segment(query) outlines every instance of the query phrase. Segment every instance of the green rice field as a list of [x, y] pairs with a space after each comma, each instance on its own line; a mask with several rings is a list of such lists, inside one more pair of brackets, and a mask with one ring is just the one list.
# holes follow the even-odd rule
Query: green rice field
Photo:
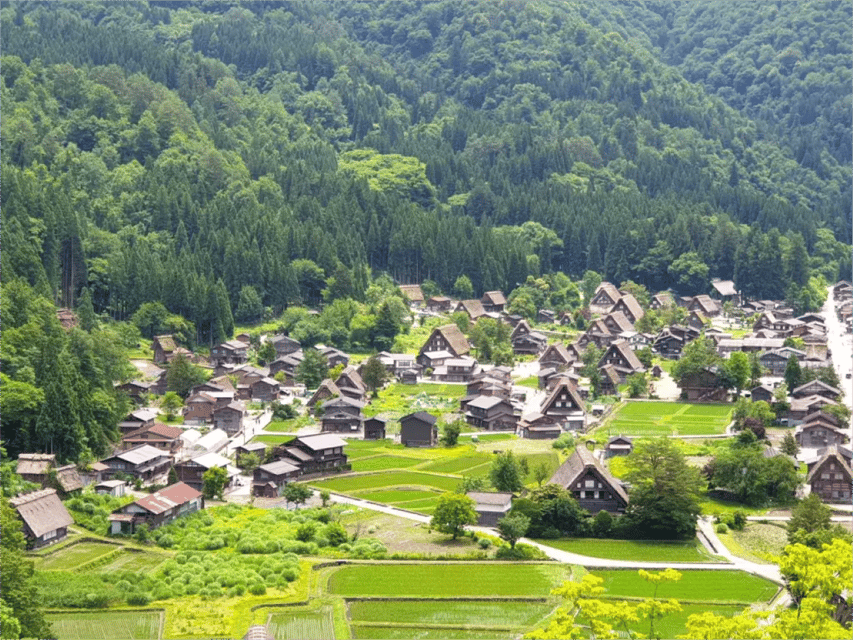
[[622, 407], [609, 423], [608, 428], [610, 433], [634, 436], [683, 435], [707, 435], [724, 433], [727, 426], [731, 422], [732, 404], [697, 404], [666, 402], [630, 402]]
[[[746, 604], [769, 601], [777, 591], [777, 586], [768, 580], [739, 571], [731, 570], [683, 570], [681, 581], [661, 583], [657, 593], [657, 598], [675, 598], [683, 601], [703, 601], [723, 603], [729, 602]], [[653, 585], [643, 579], [636, 570], [595, 570], [590, 573], [604, 579], [603, 586], [610, 597], [650, 597], [653, 592]]]
[[543, 597], [548, 595], [552, 589], [570, 576], [570, 567], [556, 564], [484, 564], [455, 563], [427, 565], [420, 564], [372, 565], [344, 566], [329, 577], [328, 591], [333, 594], [346, 596], [425, 597], [437, 597], [536, 596]]
[[[708, 612], [727, 617], [740, 613], [746, 607], [737, 605], [691, 604], [682, 604], [682, 611], [668, 614], [655, 622], [655, 637], [666, 638], [676, 638], [685, 634], [687, 618], [691, 615]], [[631, 625], [632, 632], [649, 635], [649, 620], [644, 620]], [[577, 620], [582, 623], [582, 617]]]
[[490, 464], [492, 459], [491, 455], [475, 453], [477, 454], [442, 459], [428, 464], [422, 467], [423, 470], [438, 473], [446, 473], [460, 475], [470, 475], [468, 472], [475, 468]]
[[277, 640], [329, 640], [335, 638], [334, 627], [333, 610], [331, 606], [325, 606], [315, 610], [290, 610], [280, 613], [274, 613], [270, 615], [267, 628], [268, 632]]
[[472, 624], [527, 627], [536, 625], [554, 609], [554, 603], [521, 602], [456, 601], [450, 602], [431, 600], [383, 601], [349, 601], [348, 606], [350, 619], [361, 623], [384, 622], [410, 623], [416, 627], [422, 625], [468, 625]]
[[47, 613], [46, 617], [56, 637], [65, 640], [91, 640], [98, 639], [121, 640], [157, 640], [161, 639], [162, 612], [156, 611], [99, 611], [82, 613]]
[[598, 558], [615, 559], [630, 561], [703, 562], [720, 561], [717, 557], [713, 556], [695, 539], [691, 541], [659, 541], [617, 540], [586, 538], [571, 538], [554, 540], [537, 540], [539, 543], [569, 552]]
[[421, 487], [432, 488], [442, 491], [454, 491], [459, 482], [459, 478], [409, 471], [391, 471], [387, 472], [344, 477], [318, 481], [311, 481], [310, 484], [318, 488], [349, 493], [357, 492], [361, 490], [396, 487], [415, 488]]
[[518, 632], [505, 631], [501, 632], [482, 630], [473, 630], [454, 628], [440, 628], [426, 629], [404, 626], [398, 627], [364, 626], [353, 624], [352, 630], [354, 639], [377, 640], [510, 640], [518, 636]]
[[66, 547], [56, 553], [45, 557], [36, 567], [40, 570], [72, 570], [84, 564], [95, 560], [116, 550], [119, 546], [112, 544], [93, 542], [83, 542]]
[[413, 458], [398, 456], [394, 456], [376, 455], [378, 456], [361, 457], [353, 459], [352, 464], [352, 470], [356, 472], [376, 471], [392, 469], [403, 469], [423, 463], [422, 459]]
[[133, 552], [125, 550], [107, 564], [97, 569], [102, 572], [109, 572], [117, 570], [150, 573], [157, 569], [169, 556], [165, 554], [150, 553], [144, 552]]

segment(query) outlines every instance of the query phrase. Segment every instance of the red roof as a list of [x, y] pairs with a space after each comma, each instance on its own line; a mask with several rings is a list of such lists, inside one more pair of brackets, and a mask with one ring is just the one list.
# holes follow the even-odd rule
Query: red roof
[[136, 501], [135, 504], [154, 514], [162, 513], [173, 507], [186, 503], [201, 496], [202, 494], [183, 482], [179, 482]]

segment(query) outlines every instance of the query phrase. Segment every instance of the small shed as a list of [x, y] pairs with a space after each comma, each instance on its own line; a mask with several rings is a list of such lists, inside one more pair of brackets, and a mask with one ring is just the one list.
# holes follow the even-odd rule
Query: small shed
[[512, 507], [513, 494], [508, 492], [470, 492], [467, 494], [475, 503], [475, 510], [478, 515], [478, 519], [477, 524], [480, 526], [493, 527], [497, 525], [498, 521], [505, 517]]
[[364, 439], [369, 440], [378, 440], [386, 438], [386, 420], [376, 417], [366, 419], [363, 423], [364, 433]]
[[628, 455], [633, 451], [633, 442], [631, 438], [626, 436], [618, 435], [610, 438], [607, 443], [605, 449], [605, 457], [621, 456]]
[[95, 492], [98, 494], [106, 494], [115, 497], [120, 497], [125, 496], [126, 482], [121, 480], [109, 480], [98, 483], [95, 487]]

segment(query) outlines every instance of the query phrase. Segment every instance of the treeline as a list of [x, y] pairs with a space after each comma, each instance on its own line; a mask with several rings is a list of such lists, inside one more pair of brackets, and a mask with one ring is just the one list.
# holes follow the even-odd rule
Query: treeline
[[0, 10], [6, 55], [2, 65], [4, 274], [23, 278], [39, 292], [71, 307], [88, 290], [95, 311], [126, 320], [147, 302], [158, 302], [193, 323], [199, 343], [227, 337], [238, 309], [266, 307], [276, 312], [295, 303], [318, 304], [330, 278], [352, 282], [357, 301], [373, 276], [383, 271], [402, 282], [434, 281], [447, 292], [461, 274], [469, 276], [476, 296], [492, 288], [509, 292], [528, 278], [561, 271], [575, 278], [592, 269], [610, 280], [699, 293], [710, 277], [731, 278], [751, 297], [796, 297], [817, 274], [830, 281], [850, 271], [849, 222], [839, 211], [850, 211], [849, 162], [830, 153], [817, 171], [777, 138], [659, 61], [660, 24], [640, 39], [637, 26], [671, 19], [647, 10], [636, 25], [597, 3], [305, 3], [112, 3], [70, 4], [17, 3]]

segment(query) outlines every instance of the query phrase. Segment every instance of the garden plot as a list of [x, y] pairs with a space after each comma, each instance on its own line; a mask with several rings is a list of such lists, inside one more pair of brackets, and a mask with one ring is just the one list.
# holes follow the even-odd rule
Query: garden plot
[[315, 610], [288, 609], [286, 613], [276, 613], [270, 614], [267, 627], [268, 633], [278, 640], [330, 640], [335, 638], [334, 628], [333, 607], [325, 606]]
[[554, 603], [530, 601], [458, 601], [448, 602], [441, 600], [386, 600], [376, 601], [348, 601], [349, 618], [355, 623], [374, 623], [378, 622], [408, 624], [414, 627], [443, 625], [449, 627], [476, 625], [500, 627], [532, 627], [545, 618], [554, 608]]
[[547, 596], [553, 588], [569, 577], [571, 567], [554, 564], [475, 564], [458, 562], [449, 564], [424, 565], [420, 564], [375, 564], [342, 567], [330, 576], [327, 590], [334, 595], [355, 596], [437, 598], [478, 597]]
[[423, 463], [422, 459], [398, 456], [390, 456], [381, 454], [368, 457], [360, 457], [352, 460], [352, 470], [356, 472], [379, 471], [393, 469], [403, 469]]
[[609, 433], [636, 436], [685, 435], [703, 435], [722, 434], [731, 420], [732, 406], [725, 404], [696, 404], [661, 402], [629, 402], [626, 406], [622, 407], [608, 424]]
[[38, 569], [50, 571], [54, 570], [63, 571], [74, 570], [82, 565], [89, 563], [115, 551], [120, 547], [114, 544], [93, 542], [81, 542], [64, 548], [46, 557], [36, 565]]
[[99, 638], [107, 638], [111, 640], [160, 640], [163, 612], [155, 611], [97, 611], [99, 612], [46, 614], [46, 618], [56, 637], [65, 640], [91, 640]]

